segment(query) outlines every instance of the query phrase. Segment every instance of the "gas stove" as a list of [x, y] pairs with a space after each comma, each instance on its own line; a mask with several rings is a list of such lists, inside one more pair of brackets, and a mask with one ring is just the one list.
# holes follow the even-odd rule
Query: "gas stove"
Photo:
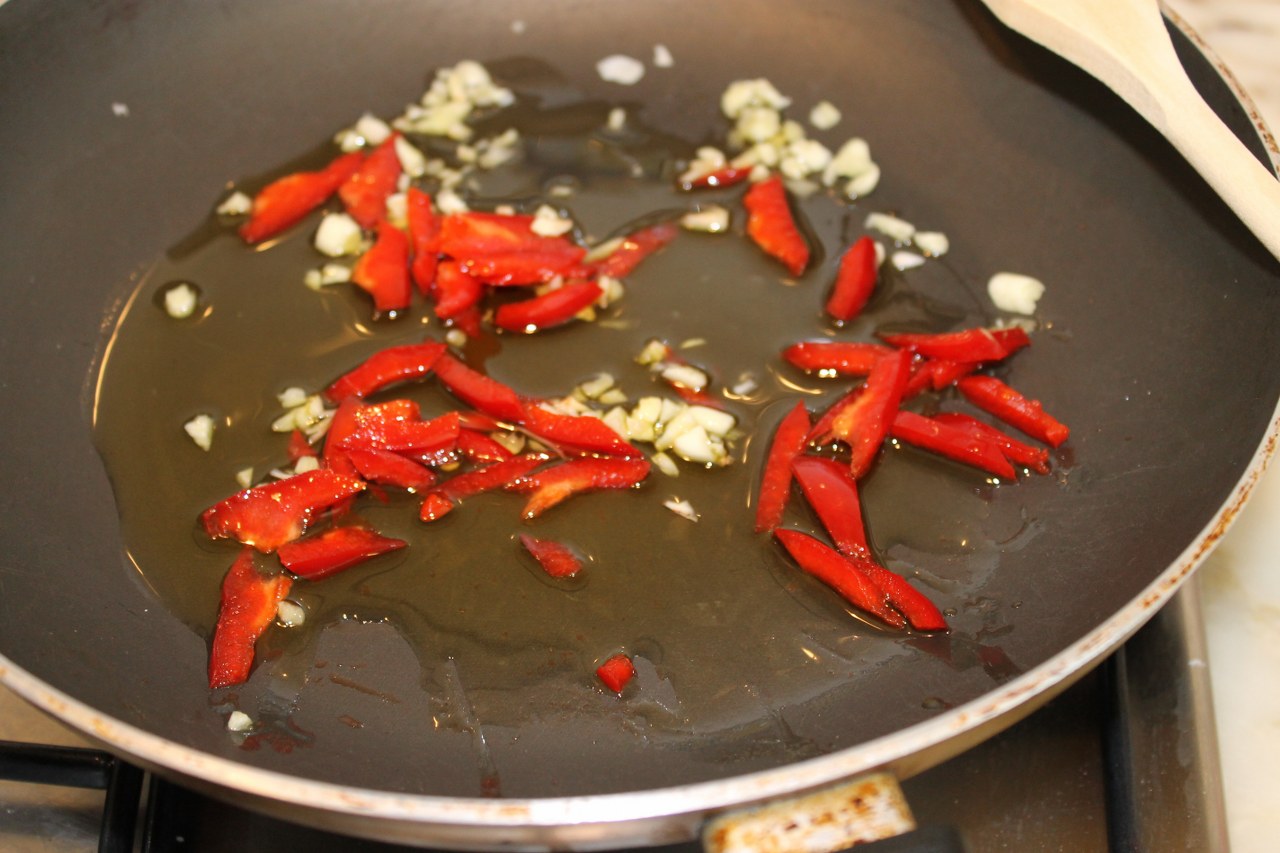
[[[907, 836], [862, 847], [869, 851], [989, 851], [1228, 850], [1208, 672], [1198, 597], [1194, 581], [1104, 664], [1039, 710], [996, 737], [902, 784], [920, 830]], [[7, 691], [0, 691], [0, 848], [12, 853], [216, 851], [233, 850], [249, 853], [302, 850], [393, 853], [411, 848], [336, 835], [236, 808], [143, 772], [100, 751]], [[695, 842], [655, 849], [669, 853], [692, 853], [702, 848]]]

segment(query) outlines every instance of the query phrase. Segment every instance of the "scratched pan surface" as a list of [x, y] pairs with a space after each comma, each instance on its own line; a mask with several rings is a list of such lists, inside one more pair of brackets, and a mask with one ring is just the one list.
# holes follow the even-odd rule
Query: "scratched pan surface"
[[[550, 4], [387, 2], [63, 3], [13, 0], [0, 9], [0, 249], [4, 299], [0, 359], [4, 452], [0, 459], [0, 643], [6, 683], [119, 751], [253, 805], [367, 834], [440, 843], [615, 844], [686, 837], [706, 811], [811, 787], [881, 765], [909, 775], [956, 752], [1030, 711], [1115, 646], [1168, 597], [1230, 518], [1273, 437], [1280, 359], [1276, 265], [1168, 147], [1091, 80], [999, 29], [976, 4], [923, 2]], [[245, 749], [227, 734], [203, 684], [208, 640], [160, 602], [127, 563], [111, 485], [91, 439], [90, 415], [105, 315], [154, 260], [199, 229], [228, 181], [294, 159], [365, 110], [391, 115], [418, 95], [430, 70], [464, 58], [558, 71], [581, 95], [639, 104], [646, 123], [697, 143], [718, 128], [709, 106], [730, 79], [765, 75], [800, 104], [834, 100], [851, 131], [867, 136], [887, 177], [874, 202], [951, 236], [950, 270], [979, 286], [994, 267], [1032, 272], [1050, 284], [1040, 309], [1057, 331], [1020, 356], [1011, 374], [1074, 428], [1062, 474], [974, 498], [1020, 518], [1003, 545], [952, 560], [961, 581], [930, 590], [955, 613], [952, 639], [932, 644], [874, 639], [832, 656], [835, 675], [795, 695], [767, 695], [773, 673], [748, 673], [731, 687], [755, 698], [705, 727], [664, 722], [660, 706], [631, 717], [615, 708], [432, 723], [432, 691], [448, 690], [386, 631], [355, 631], [344, 654], [400, 673], [360, 706], [363, 727], [352, 726], [352, 691], [321, 685], [288, 695], [307, 738], [293, 749]], [[678, 64], [623, 91], [597, 78], [594, 63], [609, 52], [648, 57], [657, 42], [668, 45]], [[701, 653], [708, 672], [758, 638], [768, 614], [738, 613]], [[1205, 58], [1182, 39], [1185, 61], [1210, 98], [1247, 137], [1251, 119]], [[920, 524], [947, 531], [925, 497], [908, 497]]]

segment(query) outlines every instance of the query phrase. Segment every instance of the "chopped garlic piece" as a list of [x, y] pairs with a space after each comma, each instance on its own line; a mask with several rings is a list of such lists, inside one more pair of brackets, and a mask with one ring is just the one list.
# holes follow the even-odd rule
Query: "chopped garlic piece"
[[654, 45], [653, 52], [653, 63], [655, 67], [664, 68], [669, 68], [674, 66], [674, 59], [669, 49], [663, 44], [659, 43]]
[[728, 230], [731, 220], [729, 210], [719, 205], [707, 205], [700, 210], [688, 212], [680, 218], [680, 225], [687, 230], [709, 233], [722, 233]]
[[295, 386], [291, 386], [280, 392], [277, 396], [277, 400], [282, 408], [291, 409], [304, 405], [307, 401], [309, 395], [303, 388]]
[[922, 256], [914, 252], [900, 250], [893, 253], [891, 260], [894, 267], [901, 271], [917, 268], [924, 264], [926, 259]]
[[254, 469], [251, 467], [246, 467], [236, 472], [235, 477], [236, 481], [242, 488], [247, 489], [251, 486], [254, 480]]
[[779, 167], [785, 177], [797, 180], [825, 169], [832, 159], [832, 154], [826, 147], [816, 140], [800, 139], [789, 144], [783, 152]]
[[689, 408], [690, 413], [699, 426], [703, 427], [709, 434], [720, 437], [728, 435], [735, 425], [736, 421], [733, 415], [727, 412], [707, 406], [695, 405]]
[[599, 76], [605, 81], [625, 85], [633, 85], [643, 78], [645, 71], [645, 67], [643, 63], [633, 57], [616, 54], [600, 60], [596, 66]]
[[644, 365], [653, 365], [662, 362], [667, 356], [668, 352], [668, 348], [665, 343], [657, 339], [651, 339], [646, 344], [644, 348], [636, 358], [637, 363]]
[[1037, 279], [1027, 275], [1005, 272], [993, 275], [988, 284], [988, 292], [992, 301], [999, 310], [1017, 314], [1034, 315], [1038, 302], [1045, 292], [1045, 285]]
[[865, 220], [865, 227], [882, 233], [898, 242], [909, 242], [915, 233], [915, 226], [907, 221], [891, 215], [872, 211]]
[[366, 112], [356, 122], [352, 129], [369, 145], [374, 146], [379, 145], [391, 136], [392, 130], [390, 126], [380, 118]]
[[755, 106], [749, 106], [744, 108], [738, 117], [735, 127], [736, 132], [747, 144], [760, 143], [770, 139], [778, 134], [781, 129], [781, 117], [778, 111], [769, 107]]
[[663, 502], [663, 506], [669, 509], [676, 514], [692, 522], [696, 522], [700, 519], [689, 500], [682, 500], [670, 499]]
[[296, 602], [288, 599], [283, 599], [277, 604], [276, 617], [277, 622], [285, 627], [297, 627], [303, 625], [305, 621], [305, 609]]
[[300, 456], [293, 469], [295, 474], [307, 473], [321, 468], [318, 457], [311, 455]]
[[330, 262], [323, 265], [319, 271], [319, 285], [326, 286], [350, 281], [351, 273], [351, 268], [342, 264]]
[[314, 238], [315, 248], [323, 254], [332, 257], [339, 257], [360, 253], [363, 241], [363, 236], [359, 225], [352, 217], [345, 213], [327, 213], [321, 221]]
[[840, 178], [853, 178], [865, 173], [874, 165], [871, 155], [869, 145], [864, 139], [855, 137], [846, 141], [836, 153], [824, 171], [823, 183], [831, 186]]
[[469, 208], [465, 201], [456, 192], [451, 189], [443, 189], [435, 195], [436, 207], [441, 214], [462, 213], [467, 212]]
[[388, 196], [385, 202], [386, 218], [395, 227], [403, 229], [407, 228], [407, 195], [403, 192], [397, 192]]
[[402, 169], [406, 175], [412, 178], [422, 177], [427, 172], [427, 160], [424, 154], [416, 147], [402, 136], [397, 136], [393, 145]]
[[445, 341], [451, 346], [458, 348], [464, 347], [468, 340], [467, 334], [461, 329], [456, 327], [448, 330], [445, 334]]
[[557, 237], [572, 231], [574, 225], [573, 220], [562, 216], [560, 212], [548, 205], [541, 205], [536, 210], [530, 228], [537, 235], [547, 237]]
[[736, 119], [748, 108], [754, 106], [764, 106], [776, 111], [784, 109], [790, 105], [790, 99], [780, 94], [769, 80], [762, 78], [750, 80], [741, 80], [731, 83], [721, 96], [721, 107], [724, 114], [731, 119]]
[[663, 368], [660, 375], [668, 382], [695, 390], [701, 390], [709, 384], [709, 379], [706, 373], [693, 366], [681, 364], [671, 364]]
[[184, 430], [194, 443], [204, 451], [210, 450], [215, 426], [213, 418], [207, 414], [198, 414], [183, 425]]
[[197, 291], [190, 285], [184, 282], [169, 288], [164, 294], [164, 304], [167, 315], [175, 319], [186, 319], [194, 314], [198, 301]]
[[220, 215], [232, 216], [248, 214], [252, 208], [252, 199], [247, 195], [240, 191], [235, 191], [230, 195], [216, 208], [216, 212]]
[[717, 450], [716, 444], [701, 425], [695, 425], [676, 436], [671, 448], [681, 457], [689, 461], [707, 464], [712, 464], [718, 461], [722, 456]]
[[918, 231], [914, 237], [914, 242], [917, 247], [930, 257], [939, 257], [947, 253], [949, 249], [949, 240], [944, 233], [931, 231]]
[[680, 472], [677, 463], [667, 453], [659, 451], [651, 457], [652, 463], [664, 474], [671, 477], [678, 477]]
[[852, 199], [864, 197], [873, 192], [878, 185], [881, 175], [880, 167], [873, 163], [867, 171], [849, 180], [845, 187], [845, 194]]
[[828, 101], [824, 100], [814, 106], [810, 113], [809, 120], [814, 127], [820, 130], [827, 130], [836, 126], [842, 119], [841, 111]]
[[254, 726], [254, 722], [251, 717], [241, 711], [236, 710], [229, 715], [226, 726], [228, 730], [234, 732], [245, 732], [251, 730]]
[[613, 376], [607, 373], [601, 373], [596, 376], [580, 384], [578, 388], [585, 397], [589, 399], [596, 399], [616, 384]]
[[607, 117], [606, 124], [607, 129], [614, 132], [621, 131], [626, 125], [627, 117], [625, 109], [618, 107], [611, 109]]

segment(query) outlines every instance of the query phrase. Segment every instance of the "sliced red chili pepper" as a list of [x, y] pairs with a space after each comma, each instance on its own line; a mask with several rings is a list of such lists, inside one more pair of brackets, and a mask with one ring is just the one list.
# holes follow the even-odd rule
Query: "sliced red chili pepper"
[[890, 347], [871, 343], [827, 341], [800, 342], [784, 349], [782, 355], [791, 364], [805, 371], [832, 371], [840, 374], [866, 376], [878, 360], [893, 351]]
[[366, 486], [363, 482], [327, 469], [319, 469], [247, 489], [210, 507], [199, 517], [207, 534], [213, 538], [234, 538], [263, 552], [270, 552], [282, 544], [301, 536], [313, 515], [363, 490]]
[[679, 183], [680, 188], [687, 191], [698, 189], [730, 187], [746, 180], [751, 176], [752, 167], [738, 167], [727, 165], [701, 175]]
[[860, 313], [873, 293], [877, 280], [876, 250], [874, 241], [869, 236], [861, 236], [843, 256], [834, 285], [825, 306], [826, 313], [840, 322], [848, 322]]
[[457, 412], [449, 412], [429, 420], [405, 419], [391, 419], [366, 422], [341, 441], [339, 447], [349, 451], [353, 449], [382, 450], [419, 455], [432, 455], [455, 449], [460, 429], [460, 419]]
[[351, 280], [372, 296], [375, 308], [380, 314], [408, 309], [411, 297], [411, 283], [409, 275], [409, 243], [406, 234], [388, 222], [383, 221], [377, 224], [377, 234], [374, 244], [358, 259], [351, 273]]
[[1015, 470], [996, 444], [972, 432], [955, 427], [909, 411], [899, 410], [894, 418], [890, 433], [894, 438], [1001, 477], [1012, 479], [1016, 476]]
[[290, 435], [287, 451], [288, 457], [291, 464], [295, 464], [301, 459], [305, 457], [315, 457], [318, 455], [316, 451], [310, 444], [303, 433], [299, 430], [295, 428]]
[[617, 654], [610, 657], [596, 669], [596, 675], [607, 688], [615, 693], [621, 693], [625, 687], [636, 675], [636, 670], [630, 658], [623, 654]]
[[601, 454], [609, 456], [632, 457], [639, 455], [639, 450], [619, 435], [598, 417], [565, 415], [550, 411], [535, 402], [527, 402], [525, 406], [521, 425], [536, 437], [560, 449], [578, 453]]
[[476, 495], [506, 486], [546, 462], [548, 458], [545, 454], [529, 453], [515, 456], [507, 460], [453, 476], [428, 493], [421, 508], [420, 517], [422, 521], [431, 521], [440, 517], [453, 508], [455, 503]]
[[318, 535], [282, 546], [277, 554], [283, 566], [295, 575], [313, 581], [321, 580], [376, 556], [406, 547], [407, 543], [403, 540], [387, 537], [366, 528], [354, 526], [334, 527]]
[[386, 218], [386, 200], [395, 191], [402, 169], [398, 154], [395, 149], [395, 141], [399, 134], [394, 133], [372, 151], [357, 170], [338, 188], [338, 193], [348, 213], [366, 230], [371, 230]]
[[851, 453], [850, 470], [853, 477], [858, 480], [869, 470], [887, 434], [902, 397], [909, 376], [911, 356], [907, 350], [899, 350], [882, 358], [873, 368], [859, 394], [835, 413], [830, 425], [833, 435], [849, 446]]
[[620, 245], [596, 265], [597, 274], [617, 278], [624, 278], [632, 273], [642, 260], [666, 246], [676, 238], [680, 229], [675, 223], [662, 222], [635, 232], [625, 237]]
[[440, 221], [433, 208], [431, 197], [420, 189], [411, 186], [406, 192], [407, 222], [412, 252], [411, 277], [423, 297], [431, 295], [436, 276], [439, 248]]
[[484, 374], [474, 370], [447, 353], [440, 357], [435, 366], [436, 376], [452, 394], [478, 410], [508, 423], [517, 423], [524, 416], [523, 404], [518, 394], [508, 386]]
[[525, 549], [535, 558], [547, 575], [556, 578], [574, 577], [582, 570], [582, 561], [567, 545], [553, 540], [537, 538], [527, 534], [521, 534], [519, 538]]
[[597, 282], [572, 282], [529, 299], [503, 304], [495, 311], [494, 322], [498, 327], [514, 332], [534, 332], [564, 324], [574, 319], [576, 315], [599, 299], [602, 291]]
[[434, 293], [435, 302], [434, 311], [437, 317], [444, 319], [454, 318], [477, 306], [484, 294], [485, 288], [483, 282], [466, 272], [458, 261], [446, 260], [439, 263], [436, 269]]
[[833, 439], [832, 425], [836, 417], [848, 406], [853, 404], [856, 399], [862, 395], [864, 386], [858, 385], [842, 396], [825, 410], [815, 422], [807, 438], [807, 443], [815, 445], [821, 445], [825, 444]]
[[773, 531], [781, 521], [790, 490], [792, 474], [792, 463], [805, 447], [810, 429], [809, 415], [802, 402], [797, 404], [782, 420], [773, 437], [763, 470], [759, 495], [757, 501], [755, 524], [754, 528], [757, 533]]
[[839, 551], [845, 554], [867, 557], [870, 553], [866, 538], [860, 500], [855, 480], [851, 477], [847, 466], [831, 458], [812, 456], [799, 456], [792, 462], [792, 470], [808, 503], [815, 511]]
[[1069, 436], [1069, 428], [1045, 412], [1040, 402], [1024, 396], [1000, 380], [989, 376], [974, 375], [966, 377], [958, 381], [957, 385], [966, 398], [976, 406], [1029, 435], [1054, 447], [1060, 446]]
[[261, 190], [254, 199], [249, 219], [239, 228], [239, 234], [247, 243], [254, 244], [274, 236], [300, 221], [326, 201], [360, 166], [364, 157], [359, 151], [339, 156], [321, 171], [295, 173], [276, 180]]
[[221, 590], [221, 601], [211, 647], [208, 675], [210, 688], [215, 689], [242, 683], [248, 679], [253, 664], [255, 643], [275, 618], [278, 604], [287, 595], [293, 580], [282, 573], [267, 578], [256, 570], [252, 549], [244, 547], [224, 578]]
[[914, 629], [921, 631], [944, 631], [949, 627], [942, 613], [928, 598], [909, 583], [903, 577], [873, 561], [869, 556], [865, 558], [850, 554], [849, 559], [858, 565], [861, 570], [886, 594], [891, 604], [904, 616]]
[[464, 427], [459, 434], [457, 444], [460, 451], [472, 462], [487, 463], [504, 461], [511, 458], [514, 454], [500, 443], [482, 432], [466, 427], [464, 419]]
[[1040, 474], [1048, 474], [1050, 470], [1049, 452], [1042, 448], [1037, 448], [1020, 441], [992, 426], [963, 413], [945, 412], [934, 416], [935, 420], [970, 432], [996, 444], [1007, 459], [1016, 464], [1023, 465]]
[[425, 466], [393, 451], [368, 448], [348, 447], [345, 452], [347, 457], [364, 480], [372, 482], [416, 491], [430, 489], [437, 481], [437, 477], [433, 471]]
[[564, 237], [548, 237], [537, 234], [532, 228], [534, 216], [519, 214], [505, 214], [469, 211], [449, 214], [441, 220], [440, 248], [442, 253], [464, 262], [480, 261], [486, 258], [513, 254], [546, 252], [552, 254], [572, 250], [580, 256], [586, 252]]
[[747, 234], [764, 251], [778, 260], [795, 276], [801, 275], [809, 262], [810, 251], [807, 242], [797, 227], [789, 205], [785, 188], [780, 178], [775, 175], [753, 185], [745, 195], [743, 201], [748, 213]]
[[514, 491], [532, 492], [522, 511], [522, 518], [531, 519], [571, 497], [592, 490], [629, 488], [642, 482], [649, 474], [650, 464], [645, 458], [630, 459], [584, 457], [562, 462], [537, 473], [514, 481], [506, 487]]
[[1031, 343], [1025, 331], [1017, 327], [1010, 327], [1005, 329], [992, 330], [983, 328], [976, 328], [942, 334], [879, 334], [882, 339], [894, 346], [911, 350], [927, 357], [958, 362], [984, 362], [999, 361]]
[[803, 571], [815, 577], [834, 590], [850, 604], [895, 628], [905, 627], [906, 623], [902, 616], [889, 606], [886, 593], [866, 575], [856, 563], [813, 537], [795, 530], [779, 529], [774, 534]]
[[499, 286], [544, 284], [556, 278], [570, 276], [580, 271], [580, 263], [585, 255], [585, 249], [565, 241], [547, 247], [515, 252], [470, 257], [460, 262], [465, 270], [485, 284]]
[[339, 403], [348, 397], [362, 397], [400, 381], [423, 378], [430, 374], [434, 365], [446, 349], [444, 344], [430, 341], [424, 343], [395, 346], [379, 351], [368, 358], [355, 368], [337, 379], [324, 392], [325, 398], [332, 403]]

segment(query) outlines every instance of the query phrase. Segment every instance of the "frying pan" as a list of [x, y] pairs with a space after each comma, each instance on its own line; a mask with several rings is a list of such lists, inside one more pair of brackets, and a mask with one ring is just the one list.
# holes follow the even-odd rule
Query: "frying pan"
[[[815, 788], [880, 766], [909, 777], [1027, 715], [1118, 645], [1167, 600], [1224, 531], [1271, 452], [1279, 393], [1276, 264], [1163, 142], [1093, 81], [1001, 29], [970, 2], [645, 3], [622, 7], [583, 2], [451, 4], [423, 2], [10, 2], [0, 9], [0, 244], [6, 301], [0, 355], [4, 455], [0, 460], [0, 675], [21, 695], [141, 763], [251, 806], [359, 834], [431, 844], [595, 847], [686, 839], [710, 812]], [[165, 607], [128, 560], [111, 486], [89, 430], [99, 358], [121, 303], [154, 261], [203, 227], [230, 179], [295, 159], [365, 110], [390, 116], [418, 95], [431, 70], [466, 57], [512, 69], [550, 67], [582, 98], [625, 102], [650, 125], [698, 143], [718, 130], [711, 105], [729, 80], [764, 75], [802, 104], [831, 99], [870, 141], [888, 177], [874, 204], [947, 231], [956, 247], [947, 261], [957, 278], [981, 283], [997, 263], [1049, 282], [1041, 310], [1055, 330], [1019, 359], [1013, 375], [1074, 429], [1059, 475], [978, 497], [1009, 530], [1005, 546], [926, 566], [955, 626], [943, 645], [878, 638], [849, 628], [822, 689], [743, 702], [735, 720], [667, 729], [625, 711], [523, 713], [435, 732], [418, 662], [376, 625], [350, 640], [343, 654], [392, 672], [398, 704], [366, 697], [364, 729], [340, 724], [354, 692], [318, 689], [300, 703], [311, 736], [291, 750], [247, 750], [229, 735], [203, 684], [208, 637]], [[1186, 35], [1175, 33], [1192, 78], [1265, 162], [1273, 152], [1257, 139], [1249, 112]], [[595, 61], [612, 52], [647, 58], [657, 42], [669, 47], [678, 64], [623, 91], [596, 76]], [[742, 615], [708, 659], [748, 642], [761, 614]], [[478, 741], [504, 782], [502, 798], [481, 797]], [[772, 683], [762, 670], [737, 687]]]

